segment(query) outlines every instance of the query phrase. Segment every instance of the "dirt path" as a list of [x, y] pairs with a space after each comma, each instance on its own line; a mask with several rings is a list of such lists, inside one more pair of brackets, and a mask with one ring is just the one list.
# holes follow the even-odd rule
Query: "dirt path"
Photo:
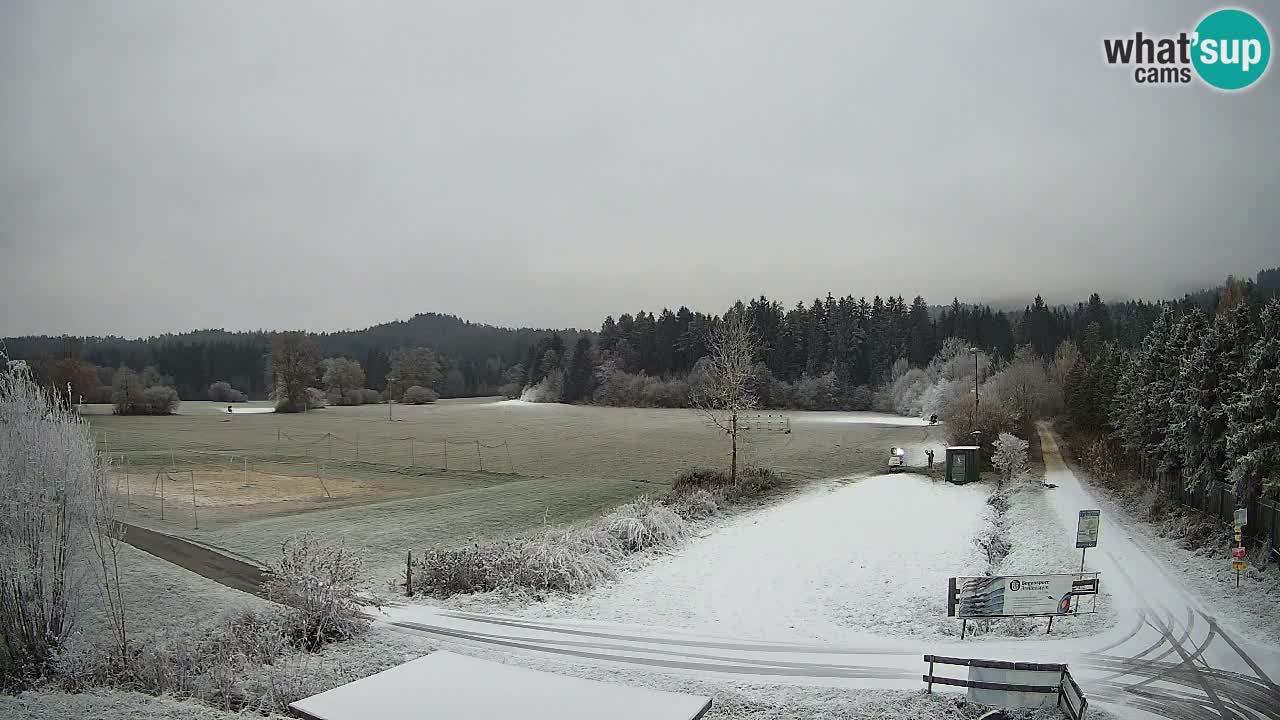
[[124, 540], [136, 548], [236, 590], [263, 597], [262, 583], [267, 579], [267, 571], [263, 568], [228, 556], [206, 547], [181, 539], [129, 524], [124, 524], [125, 530]]

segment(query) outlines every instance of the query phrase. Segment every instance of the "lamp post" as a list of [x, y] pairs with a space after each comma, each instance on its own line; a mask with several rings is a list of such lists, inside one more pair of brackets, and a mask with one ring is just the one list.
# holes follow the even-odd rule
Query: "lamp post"
[[979, 384], [978, 357], [980, 350], [973, 346], [969, 351], [973, 354], [975, 366], [975, 411], [978, 406], [979, 402], [978, 388]]
[[388, 411], [388, 420], [393, 422], [392, 413], [393, 396], [392, 389], [392, 385], [396, 379], [392, 376], [387, 376]]

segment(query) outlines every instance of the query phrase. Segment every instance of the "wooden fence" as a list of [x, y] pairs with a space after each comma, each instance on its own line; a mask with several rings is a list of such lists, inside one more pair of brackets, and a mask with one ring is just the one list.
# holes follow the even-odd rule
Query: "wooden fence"
[[[1157, 490], [1181, 504], [1216, 518], [1227, 524], [1232, 523], [1235, 509], [1239, 506], [1231, 484], [1213, 481], [1201, 490], [1187, 488], [1179, 470], [1161, 471], [1145, 459], [1140, 459], [1139, 466], [1142, 474]], [[1244, 541], [1251, 545], [1264, 545], [1269, 538], [1272, 549], [1280, 551], [1280, 497], [1273, 493], [1257, 498], [1246, 506], [1248, 519], [1243, 532]]]
[[[932, 693], [934, 684], [953, 686], [983, 691], [981, 702], [1012, 705], [1022, 707], [1036, 706], [1041, 703], [1012, 702], [1020, 695], [1043, 695], [1056, 696], [1055, 704], [1069, 720], [1084, 720], [1088, 705], [1086, 697], [1070, 673], [1066, 664], [1012, 662], [967, 658], [958, 658], [925, 654], [924, 661], [928, 663], [929, 669], [922, 679], [927, 685], [927, 692]], [[1050, 684], [1028, 684], [965, 678], [952, 678], [935, 674], [935, 665], [947, 665], [1001, 671], [990, 675], [997, 677], [1039, 677], [1041, 683], [1047, 678], [1053, 678]]]

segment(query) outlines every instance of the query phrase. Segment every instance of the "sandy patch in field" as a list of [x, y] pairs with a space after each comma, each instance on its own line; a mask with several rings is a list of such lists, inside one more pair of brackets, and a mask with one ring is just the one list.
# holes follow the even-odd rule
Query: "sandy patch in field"
[[251, 470], [246, 475], [243, 471], [198, 469], [193, 471], [182, 470], [164, 473], [133, 474], [129, 476], [129, 486], [126, 491], [123, 473], [114, 473], [118, 494], [127, 495], [132, 502], [146, 505], [157, 504], [161, 496], [161, 481], [166, 502], [179, 506], [192, 500], [192, 485], [190, 472], [194, 472], [196, 502], [201, 507], [227, 507], [256, 505], [267, 503], [314, 500], [350, 499], [387, 497], [378, 481], [325, 477], [322, 481], [314, 476], [274, 474]]

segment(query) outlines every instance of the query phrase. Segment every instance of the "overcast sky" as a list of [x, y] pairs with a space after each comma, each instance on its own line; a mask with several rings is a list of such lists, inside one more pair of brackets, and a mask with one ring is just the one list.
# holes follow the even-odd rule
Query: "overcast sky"
[[[5, 0], [0, 12], [0, 333], [148, 334], [204, 327], [339, 329], [437, 311], [493, 324], [597, 327], [604, 315], [683, 305], [716, 313], [736, 298], [764, 293], [789, 305], [822, 294], [922, 294], [932, 303], [1044, 296], [1072, 302], [1095, 289], [1109, 296], [1158, 297], [1280, 264], [1280, 78], [1274, 68], [1248, 92], [1228, 95], [1199, 86], [1140, 87], [1129, 70], [1103, 63], [1102, 38], [1190, 30], [1212, 3], [1076, 3], [724, 2], [227, 2]], [[1261, 6], [1275, 42], [1280, 11]]]

